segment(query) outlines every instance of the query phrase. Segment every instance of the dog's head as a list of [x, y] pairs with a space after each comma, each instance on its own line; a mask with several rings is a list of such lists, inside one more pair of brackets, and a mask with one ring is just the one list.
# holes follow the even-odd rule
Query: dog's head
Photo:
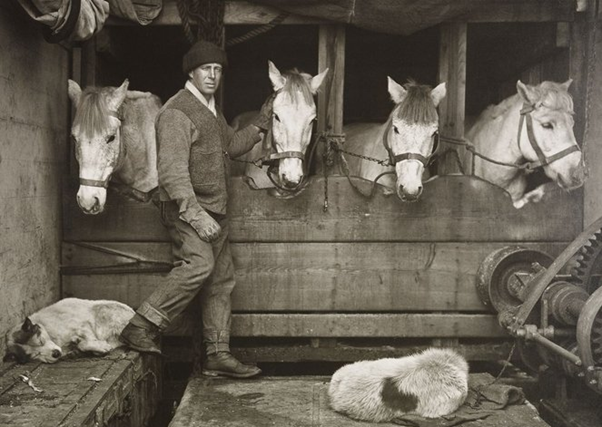
[[41, 361], [47, 363], [55, 363], [63, 354], [61, 348], [52, 341], [44, 327], [41, 325], [33, 323], [30, 318], [26, 318], [23, 324], [14, 328], [7, 336], [7, 352], [2, 361], [16, 361], [19, 363], [25, 363], [31, 360]]

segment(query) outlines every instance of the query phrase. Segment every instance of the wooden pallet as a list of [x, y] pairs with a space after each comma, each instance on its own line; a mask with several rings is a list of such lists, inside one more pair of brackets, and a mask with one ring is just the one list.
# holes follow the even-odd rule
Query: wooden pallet
[[144, 427], [154, 412], [161, 393], [160, 368], [161, 363], [158, 357], [142, 356], [136, 352], [124, 352], [119, 350], [106, 357], [82, 358], [61, 361], [55, 364], [30, 363], [23, 365], [13, 365], [0, 374], [0, 426], [7, 427], [90, 427], [96, 426], [115, 427], [119, 426]]

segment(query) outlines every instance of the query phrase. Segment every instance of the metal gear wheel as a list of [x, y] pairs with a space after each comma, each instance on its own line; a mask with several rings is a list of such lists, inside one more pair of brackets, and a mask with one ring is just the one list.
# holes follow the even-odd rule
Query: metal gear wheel
[[575, 281], [583, 285], [587, 292], [591, 294], [602, 285], [602, 229], [592, 234], [588, 241], [582, 246], [569, 263], [571, 275]]
[[579, 316], [577, 327], [577, 340], [582, 360], [585, 366], [602, 365], [602, 287], [596, 290], [590, 297], [584, 306]]

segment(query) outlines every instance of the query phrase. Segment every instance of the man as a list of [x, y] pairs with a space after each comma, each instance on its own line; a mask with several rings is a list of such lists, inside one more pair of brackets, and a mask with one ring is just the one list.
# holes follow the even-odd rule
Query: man
[[234, 271], [228, 238], [228, 222], [226, 214], [227, 190], [229, 170], [225, 152], [232, 158], [248, 152], [261, 139], [260, 132], [267, 130], [271, 113], [270, 101], [265, 103], [255, 123], [237, 132], [232, 131], [215, 104], [214, 95], [218, 88], [227, 62], [226, 53], [215, 44], [199, 40], [183, 57], [183, 71], [190, 77], [184, 88], [167, 101], [158, 114], [156, 121], [157, 141], [157, 158], [162, 219], [171, 236], [174, 266], [167, 278], [142, 305], [120, 336], [129, 347], [139, 351], [160, 354], [158, 336], [188, 305], [200, 291], [201, 299], [203, 340], [207, 356], [201, 373], [212, 376], [223, 375], [238, 378], [246, 378], [261, 374], [260, 368], [240, 363], [230, 352], [229, 346], [231, 315], [231, 293], [234, 287]]

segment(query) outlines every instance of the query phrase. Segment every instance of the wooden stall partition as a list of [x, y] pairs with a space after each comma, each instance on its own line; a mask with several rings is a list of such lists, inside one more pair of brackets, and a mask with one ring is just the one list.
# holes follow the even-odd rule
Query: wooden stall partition
[[[379, 193], [369, 201], [354, 192], [344, 176], [330, 176], [328, 186], [330, 207], [324, 212], [324, 177], [314, 175], [307, 189], [293, 199], [276, 199], [264, 191], [252, 191], [238, 178], [232, 178], [232, 195], [229, 210], [237, 283], [233, 296], [233, 337], [252, 342], [235, 350], [244, 357], [263, 361], [340, 360], [378, 354], [372, 350], [340, 349], [332, 340], [367, 339], [397, 342], [409, 349], [411, 340], [460, 340], [471, 359], [506, 357], [508, 348], [498, 344], [504, 335], [495, 318], [480, 301], [475, 290], [476, 272], [483, 259], [494, 250], [507, 245], [519, 245], [542, 250], [556, 257], [581, 229], [579, 199], [569, 193], [516, 211], [504, 190], [469, 176], [444, 176], [426, 183], [421, 201], [409, 204]], [[169, 241], [155, 205], [130, 201], [110, 191], [106, 211], [97, 217], [81, 214], [72, 196], [65, 202], [65, 240], [63, 246], [63, 283], [65, 295], [117, 299], [136, 307], [155, 289], [170, 268]], [[319, 36], [319, 72], [329, 66], [331, 75], [319, 98], [319, 132], [341, 133], [345, 27], [341, 25], [321, 24]], [[441, 51], [440, 76], [448, 82], [448, 100], [442, 107], [442, 127], [462, 137], [466, 50], [466, 20], [444, 25], [442, 33], [448, 44]], [[311, 340], [311, 346], [269, 347], [261, 341], [278, 338]], [[173, 335], [189, 334], [193, 320], [186, 314], [174, 322]], [[353, 178], [355, 184], [367, 190], [368, 182]], [[381, 354], [393, 355], [395, 351], [381, 349]]]
[[[458, 22], [458, 23], [441, 24], [439, 59], [439, 83], [446, 82], [447, 94], [439, 105], [439, 131], [442, 136], [458, 139], [462, 139], [464, 135], [466, 80], [467, 23]], [[463, 172], [464, 167], [461, 161], [465, 156], [465, 150], [456, 146], [442, 142], [440, 149], [443, 154], [447, 149], [449, 154], [441, 157], [438, 166], [438, 175], [444, 175], [454, 173]], [[457, 150], [459, 156], [453, 155], [452, 150]]]

